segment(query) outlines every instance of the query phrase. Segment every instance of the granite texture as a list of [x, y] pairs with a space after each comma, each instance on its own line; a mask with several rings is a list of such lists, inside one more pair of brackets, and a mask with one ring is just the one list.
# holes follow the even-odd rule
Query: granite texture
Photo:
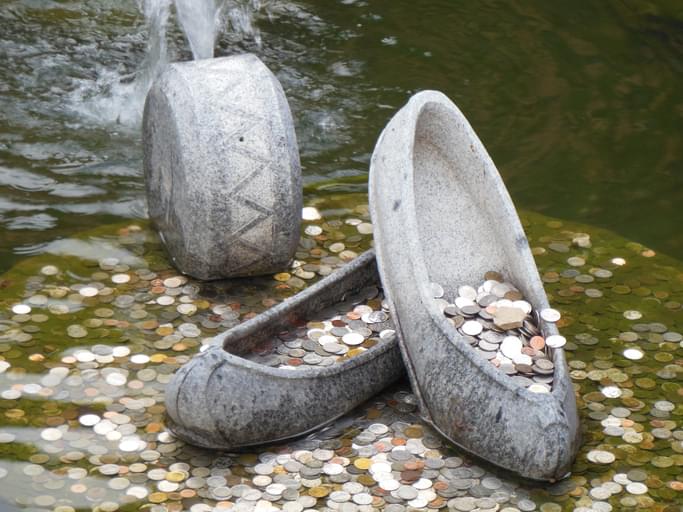
[[309, 319], [318, 311], [342, 301], [344, 297], [370, 285], [377, 285], [378, 279], [374, 254], [368, 251], [354, 261], [295, 296], [217, 337], [217, 345], [196, 356], [176, 373], [166, 389], [167, 425], [174, 434], [192, 444], [210, 448], [224, 450], [274, 442], [300, 436], [319, 428], [349, 411], [403, 375], [403, 365], [396, 338], [385, 341], [347, 361], [325, 368], [290, 370], [268, 367], [243, 359], [238, 355], [272, 336]]
[[[425, 420], [460, 447], [481, 458], [530, 479], [553, 480], [566, 476], [579, 446], [579, 426], [573, 389], [562, 349], [554, 350], [555, 380], [551, 394], [536, 394], [525, 390], [475, 352], [441, 313], [430, 293], [429, 282], [436, 282], [452, 292], [460, 285], [480, 283], [486, 271], [497, 270], [516, 285], [537, 311], [549, 305], [516, 210], [495, 166], [465, 117], [447, 97], [433, 90], [416, 94], [391, 120], [379, 138], [371, 161], [369, 195], [378, 263], [384, 288], [396, 326], [404, 360]], [[554, 324], [540, 324], [545, 336], [558, 333]]]
[[175, 266], [183, 273], [203, 280], [271, 273], [285, 269], [292, 258], [299, 240], [302, 199], [302, 188], [298, 149], [290, 110], [282, 88], [276, 78], [255, 55], [245, 54], [229, 57], [171, 64], [155, 82], [146, 99], [143, 122], [144, 169], [149, 213]]

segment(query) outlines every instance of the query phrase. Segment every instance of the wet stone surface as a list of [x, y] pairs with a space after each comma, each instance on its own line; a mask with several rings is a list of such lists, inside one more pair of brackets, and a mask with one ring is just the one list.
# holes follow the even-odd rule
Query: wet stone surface
[[[549, 485], [520, 482], [457, 451], [419, 420], [415, 398], [405, 383], [390, 389], [322, 431], [298, 441], [240, 453], [212, 453], [181, 443], [164, 430], [164, 387], [173, 372], [221, 332], [271, 306], [351, 260], [371, 245], [372, 229], [363, 197], [345, 194], [304, 209], [303, 235], [291, 270], [266, 278], [199, 285], [170, 269], [156, 240], [147, 226], [107, 227], [73, 242], [90, 260], [64, 254], [29, 258], [0, 278], [0, 498], [19, 508], [65, 512], [76, 510], [220, 511], [225, 510], [315, 510], [360, 511], [378, 510], [531, 511], [679, 510], [683, 493], [683, 312], [683, 265], [604, 231], [526, 214], [526, 228], [552, 306], [561, 314], [554, 320], [566, 338], [565, 348], [581, 414], [584, 443], [568, 479]], [[348, 303], [300, 331], [283, 334], [283, 345], [340, 321], [369, 313], [360, 303], [384, 314], [378, 288], [356, 304]], [[361, 345], [346, 345], [351, 352], [391, 328], [371, 325]], [[351, 331], [366, 328], [354, 322]]]

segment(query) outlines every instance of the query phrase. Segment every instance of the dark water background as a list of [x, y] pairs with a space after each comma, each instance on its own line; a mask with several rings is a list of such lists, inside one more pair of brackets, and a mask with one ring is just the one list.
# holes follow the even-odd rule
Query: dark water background
[[[228, 31], [219, 36], [217, 56], [252, 50], [277, 73], [290, 99], [295, 116], [308, 198], [334, 191], [364, 191], [370, 154], [381, 128], [415, 90], [438, 88], [450, 96], [468, 117], [499, 168], [518, 207], [608, 228], [683, 260], [683, 4], [679, 1], [588, 1], [584, 2], [510, 1], [320, 1], [267, 2], [253, 20], [260, 33], [261, 45], [253, 36]], [[134, 1], [69, 1], [3, 0], [0, 5], [0, 272], [24, 257], [49, 250], [53, 241], [104, 223], [145, 217], [139, 129], [135, 119], [142, 99], [131, 94], [133, 80], [144, 59], [149, 33]], [[171, 59], [186, 60], [191, 58], [182, 34], [174, 25], [168, 29]]]

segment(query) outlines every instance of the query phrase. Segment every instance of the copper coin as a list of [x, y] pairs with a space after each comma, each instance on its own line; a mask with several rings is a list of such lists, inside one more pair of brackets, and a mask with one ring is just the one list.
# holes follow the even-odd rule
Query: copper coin
[[536, 350], [542, 350], [545, 346], [545, 339], [541, 336], [534, 336], [529, 340], [529, 345]]

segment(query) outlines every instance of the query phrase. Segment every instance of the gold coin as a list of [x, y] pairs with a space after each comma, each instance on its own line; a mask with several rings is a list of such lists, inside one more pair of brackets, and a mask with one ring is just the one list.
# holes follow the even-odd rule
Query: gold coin
[[330, 493], [330, 489], [326, 487], [321, 486], [317, 486], [310, 489], [309, 488], [308, 494], [313, 497], [318, 498], [322, 498], [326, 496]]
[[255, 454], [242, 454], [238, 459], [238, 463], [246, 466], [255, 465], [259, 457]]
[[651, 460], [651, 464], [656, 467], [661, 468], [667, 468], [673, 466], [674, 462], [671, 457], [663, 456], [656, 456]]
[[419, 438], [423, 437], [423, 431], [422, 427], [415, 425], [413, 426], [408, 427], [404, 430], [404, 434], [409, 438]]
[[358, 475], [357, 481], [363, 485], [370, 487], [376, 485], [377, 482], [369, 475], [368, 474], [364, 474], [359, 476]]
[[157, 328], [155, 332], [159, 335], [162, 336], [166, 336], [171, 334], [174, 332], [174, 328], [171, 326], [161, 326]]
[[153, 492], [155, 493], [151, 493], [148, 497], [148, 500], [152, 503], [161, 503], [167, 500], [168, 498], [167, 494], [162, 492]]
[[171, 471], [166, 474], [166, 479], [171, 482], [180, 482], [186, 479], [187, 478], [187, 474], [183, 472], [179, 471]]
[[649, 378], [640, 378], [635, 380], [635, 384], [640, 388], [645, 389], [653, 389], [656, 387], [657, 383], [653, 379]]
[[360, 348], [355, 348], [350, 350], [349, 350], [346, 355], [348, 359], [349, 358], [354, 357], [361, 354], [361, 353], [365, 352], [365, 350]]
[[357, 458], [353, 463], [356, 468], [362, 470], [368, 470], [373, 462], [370, 459], [366, 458]]
[[29, 461], [35, 464], [44, 464], [49, 461], [50, 457], [46, 454], [35, 454], [35, 455], [30, 456]]
[[155, 320], [148, 320], [141, 322], [139, 325], [140, 328], [146, 330], [152, 330], [157, 328], [159, 323]]

